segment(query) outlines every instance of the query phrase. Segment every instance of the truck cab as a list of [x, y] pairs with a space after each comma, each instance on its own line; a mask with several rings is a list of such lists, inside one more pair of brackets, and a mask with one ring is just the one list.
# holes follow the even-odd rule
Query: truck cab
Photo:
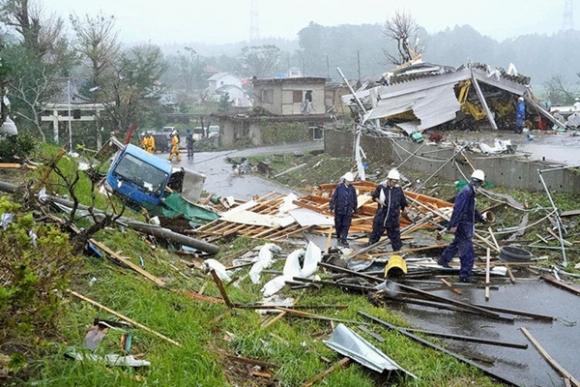
[[129, 201], [139, 205], [145, 205], [156, 206], [160, 205], [172, 173], [172, 167], [170, 162], [150, 154], [139, 147], [129, 144], [117, 154], [106, 176], [106, 180], [111, 190], [115, 192]]

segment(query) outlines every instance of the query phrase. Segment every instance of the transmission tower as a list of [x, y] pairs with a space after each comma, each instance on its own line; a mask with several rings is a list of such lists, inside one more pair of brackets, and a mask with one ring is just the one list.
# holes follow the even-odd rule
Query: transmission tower
[[563, 22], [562, 26], [562, 30], [573, 30], [574, 28], [574, 4], [573, 0], [565, 0], [564, 5]]
[[250, 44], [257, 44], [260, 38], [259, 21], [259, 17], [257, 4], [257, 0], [250, 0], [250, 30], [249, 34]]

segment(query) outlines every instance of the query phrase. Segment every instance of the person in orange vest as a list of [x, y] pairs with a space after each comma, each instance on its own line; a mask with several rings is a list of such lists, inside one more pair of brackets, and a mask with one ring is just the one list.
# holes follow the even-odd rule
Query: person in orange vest
[[174, 157], [178, 162], [180, 161], [179, 150], [180, 139], [177, 130], [174, 130], [171, 134], [171, 148], [169, 156], [169, 160], [172, 161]]
[[143, 147], [147, 152], [151, 153], [155, 153], [156, 148], [155, 144], [155, 140], [153, 136], [150, 132], [147, 132], [143, 140]]

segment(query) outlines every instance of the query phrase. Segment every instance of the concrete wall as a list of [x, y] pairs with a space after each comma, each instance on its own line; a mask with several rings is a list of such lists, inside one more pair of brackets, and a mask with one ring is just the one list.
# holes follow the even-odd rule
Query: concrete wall
[[[303, 93], [303, 99], [306, 90], [312, 90], [312, 104], [314, 108], [313, 114], [324, 114], [326, 110], [325, 107], [325, 87], [324, 83], [318, 82], [300, 82], [290, 78], [288, 82], [281, 81], [270, 83], [254, 85], [253, 93], [255, 97], [255, 106], [259, 106], [273, 114], [280, 115], [298, 115], [302, 114], [302, 103], [293, 103], [293, 91], [299, 91]], [[262, 99], [262, 92], [270, 89], [272, 93], [272, 103], [268, 103]]]
[[[484, 169], [488, 180], [496, 185], [516, 189], [534, 191], [544, 191], [537, 172], [539, 169], [552, 168], [554, 164], [538, 161], [529, 161], [516, 157], [494, 156], [484, 156], [468, 153], [469, 158], [476, 168]], [[395, 140], [404, 150], [392, 144], [391, 140], [384, 138], [377, 138], [364, 135], [360, 142], [369, 160], [389, 165], [398, 164], [416, 150], [420, 146], [406, 139]], [[544, 179], [552, 192], [560, 192], [580, 194], [580, 174], [570, 170], [562, 170], [544, 174]], [[353, 136], [351, 132], [331, 130], [326, 130], [324, 138], [325, 142], [325, 152], [334, 156], [352, 156]], [[426, 174], [433, 174], [444, 162], [421, 159], [417, 157], [413, 157], [405, 163], [402, 169], [420, 171]], [[463, 178], [452, 161], [444, 167], [431, 181], [435, 182], [438, 177], [450, 180], [455, 180]], [[424, 158], [446, 160], [452, 157], [454, 149], [445, 149], [435, 153], [424, 154]], [[457, 160], [465, 175], [470, 175], [471, 167], [459, 156]], [[440, 147], [425, 145], [419, 154], [441, 149]]]

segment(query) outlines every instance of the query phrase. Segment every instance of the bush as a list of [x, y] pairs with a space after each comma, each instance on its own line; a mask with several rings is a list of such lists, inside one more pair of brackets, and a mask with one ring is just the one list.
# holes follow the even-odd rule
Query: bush
[[68, 235], [64, 234], [55, 226], [37, 224], [30, 213], [21, 212], [19, 205], [12, 202], [5, 196], [0, 198], [0, 214], [13, 214], [13, 219], [4, 231], [0, 227], [0, 344], [0, 352], [16, 352], [25, 353], [35, 348], [38, 343], [38, 338], [42, 339], [56, 332], [56, 324], [61, 305], [61, 293], [67, 286], [72, 271], [76, 269], [80, 261], [72, 253]]
[[13, 136], [10, 136], [1, 140], [0, 141], [0, 161], [6, 162], [21, 161], [27, 158], [32, 151], [34, 150], [35, 146], [35, 141], [31, 136], [27, 135], [17, 135]]

